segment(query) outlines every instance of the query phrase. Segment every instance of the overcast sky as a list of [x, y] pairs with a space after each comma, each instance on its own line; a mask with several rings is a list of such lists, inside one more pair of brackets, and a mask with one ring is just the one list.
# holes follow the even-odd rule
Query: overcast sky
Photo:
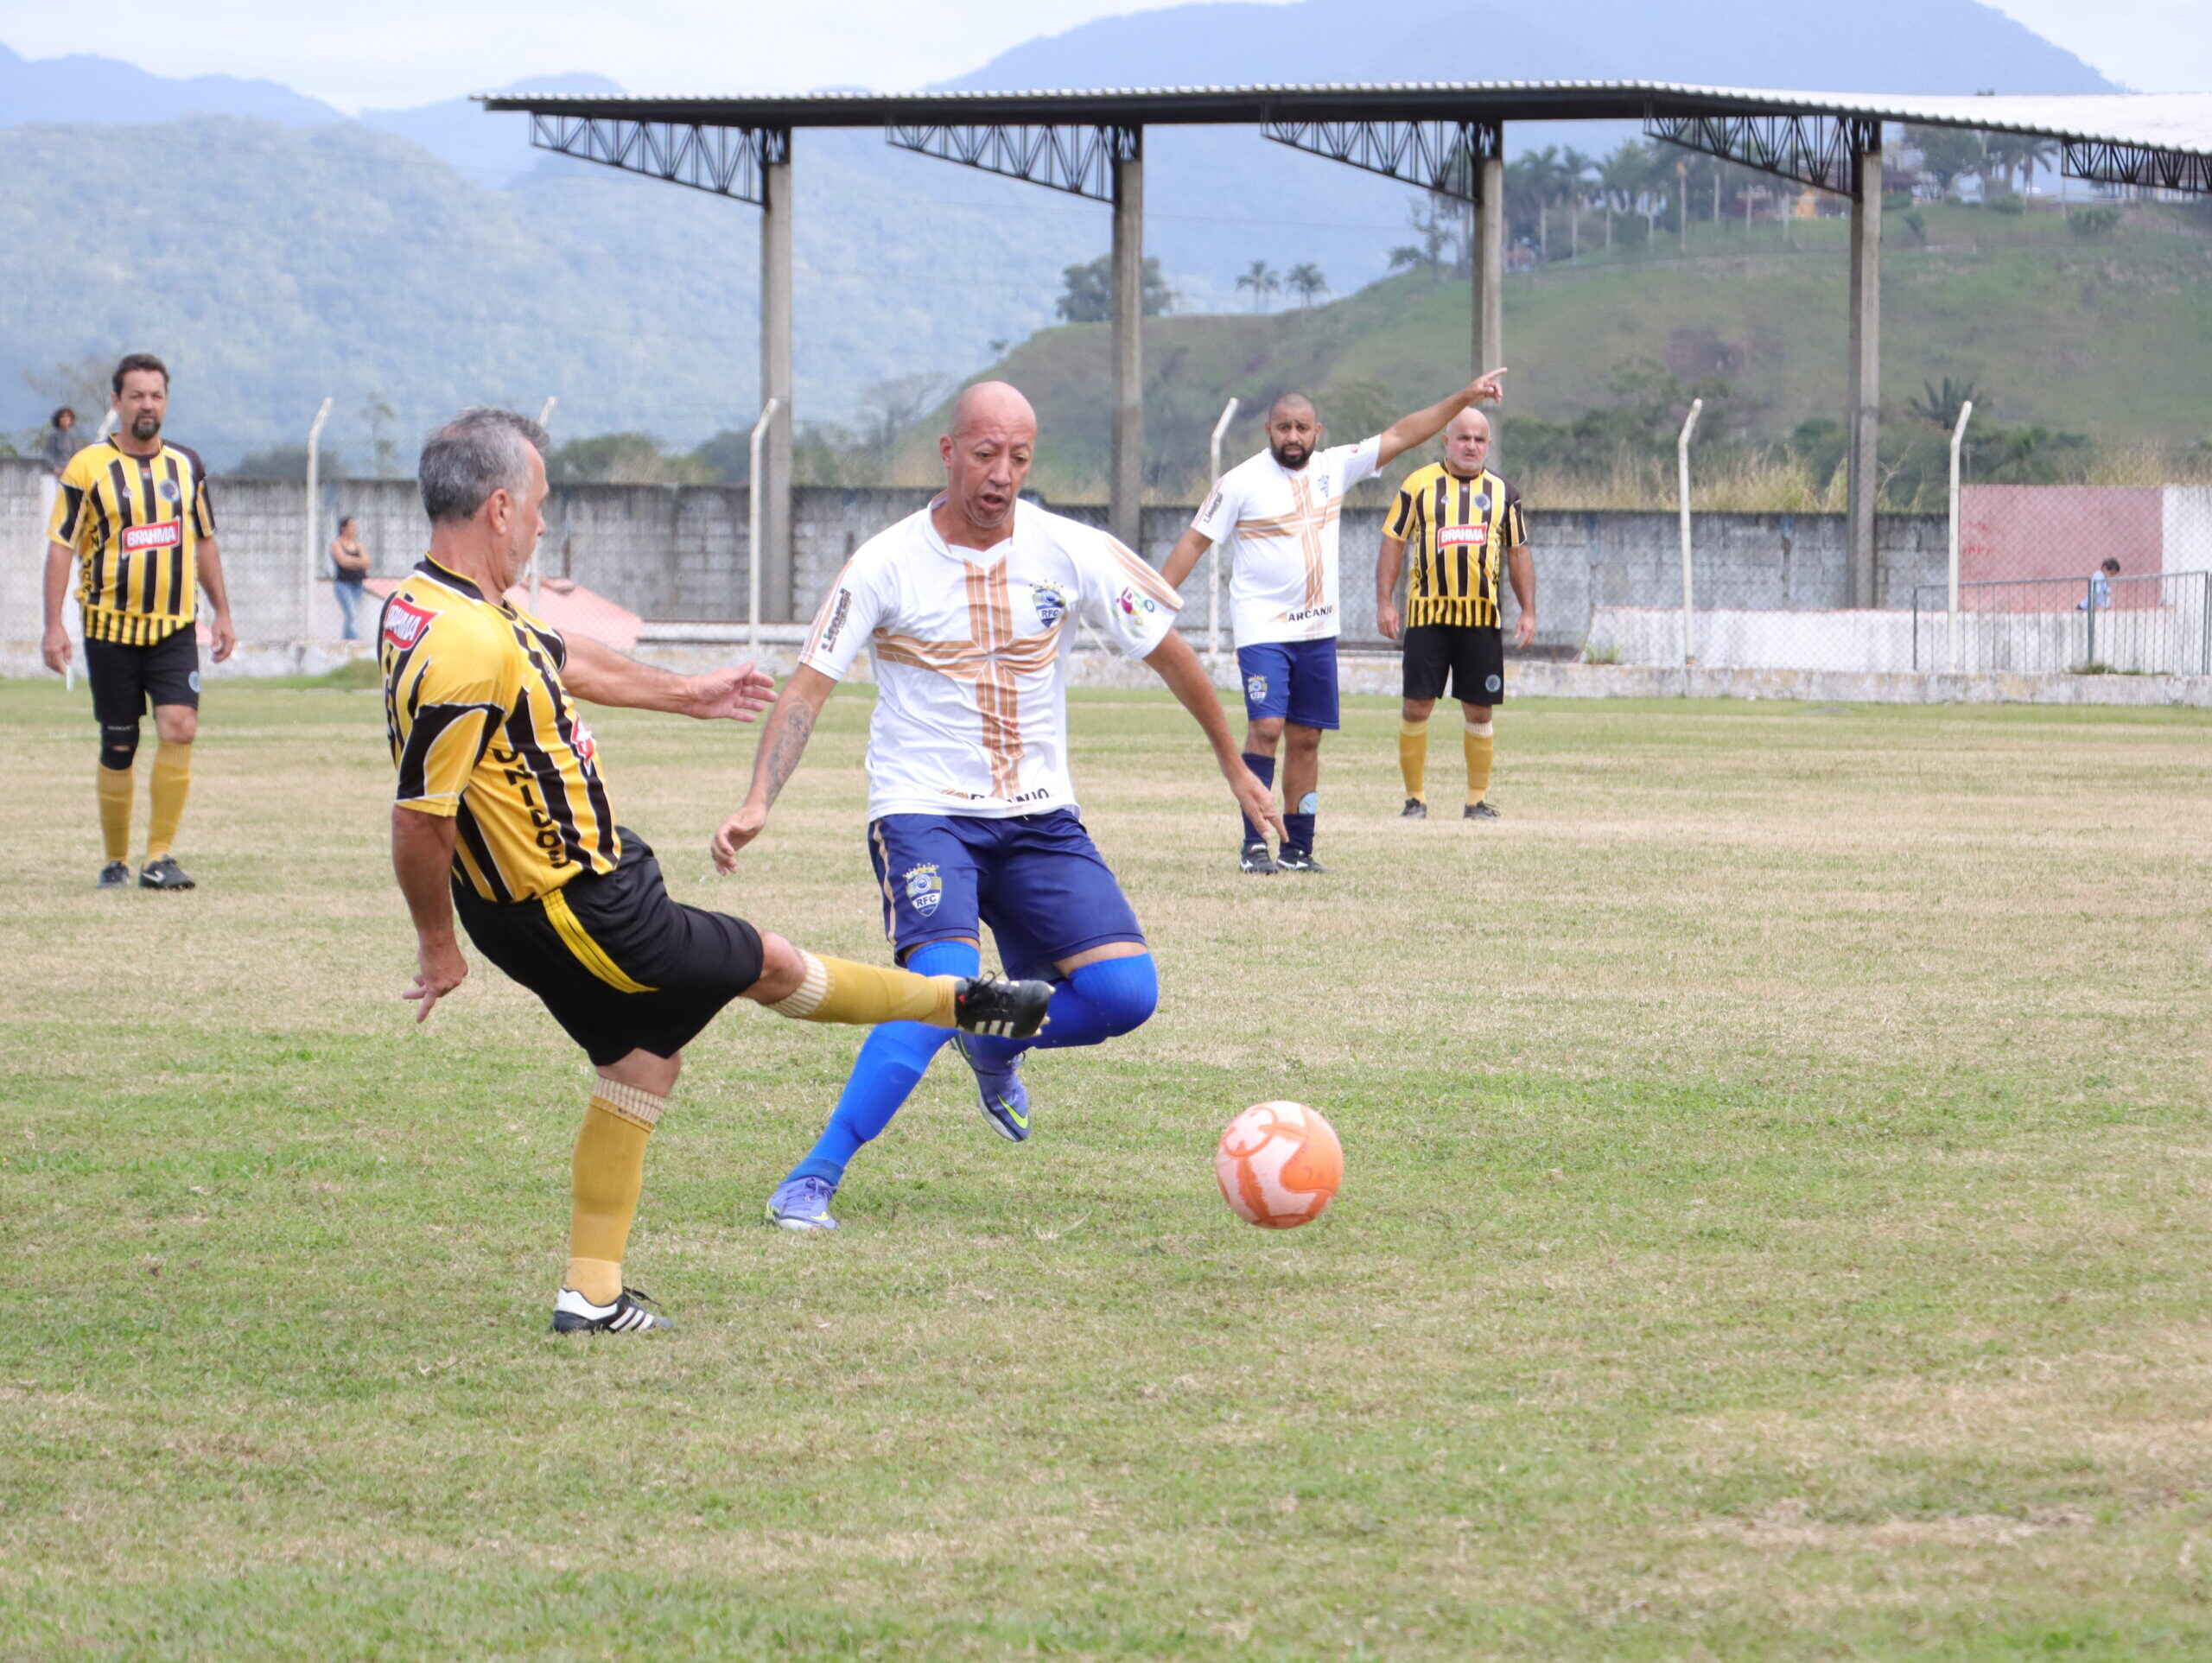
[[[86, 52], [116, 56], [166, 74], [225, 73], [274, 79], [348, 110], [426, 103], [547, 73], [594, 70], [639, 92], [798, 91], [838, 84], [899, 90], [969, 72], [1009, 45], [1104, 16], [1156, 8], [1142, 0], [835, 0], [828, 5], [774, 7], [718, 0], [627, 0], [618, 10], [594, 0], [505, 0], [474, 6], [389, 0], [375, 8], [302, 6], [297, 0], [105, 0], [96, 8], [46, 0], [0, 0], [0, 41], [29, 58]], [[2212, 91], [2212, 7], [2203, 0], [2004, 0], [2001, 9], [2122, 83], [2145, 91]]]

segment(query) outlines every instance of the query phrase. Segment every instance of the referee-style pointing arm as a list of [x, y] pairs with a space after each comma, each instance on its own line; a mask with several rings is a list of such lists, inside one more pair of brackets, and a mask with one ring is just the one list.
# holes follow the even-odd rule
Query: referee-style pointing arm
[[1484, 373], [1460, 390], [1431, 406], [1402, 417], [1382, 434], [1378, 465], [1387, 467], [1401, 454], [1428, 441], [1462, 410], [1478, 403], [1502, 401], [1503, 387], [1499, 378], [1508, 372], [1504, 366]]

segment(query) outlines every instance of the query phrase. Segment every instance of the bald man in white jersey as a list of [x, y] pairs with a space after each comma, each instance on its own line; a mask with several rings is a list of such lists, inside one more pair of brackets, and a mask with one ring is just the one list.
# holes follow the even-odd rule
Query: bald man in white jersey
[[1325, 430], [1311, 398], [1294, 391], [1278, 397], [1268, 414], [1268, 448], [1224, 473], [1162, 568], [1161, 577], [1179, 587], [1209, 548], [1220, 542], [1231, 568], [1232, 627], [1249, 717], [1243, 760], [1258, 778], [1272, 785], [1278, 744], [1288, 740], [1283, 773], [1286, 833], [1278, 856], [1269, 855], [1262, 822], [1245, 816], [1239, 865], [1245, 873], [1322, 872], [1313, 854], [1318, 805], [1318, 756], [1322, 733], [1338, 727], [1336, 642], [1340, 632], [1338, 532], [1343, 501], [1353, 486], [1438, 434], [1452, 417], [1479, 401], [1502, 399], [1502, 367], [1357, 444], [1324, 448]]
[[[1013, 1142], [1030, 1136], [1030, 1103], [1018, 1069], [1025, 1050], [1095, 1044], [1140, 1025], [1157, 1004], [1157, 974], [1136, 917], [1079, 819], [1067, 767], [1064, 658], [1072, 614], [1125, 654], [1150, 664], [1200, 725], [1242, 813], [1281, 828], [1267, 787], [1248, 769], [1203, 667], [1173, 625], [1181, 600], [1160, 574], [1109, 535], [1018, 499], [1037, 444], [1036, 416], [1024, 397], [1001, 382], [967, 389], [940, 443], [948, 489], [928, 506], [856, 550], [823, 602], [797, 667], [764, 727], [747, 800], [715, 836], [713, 859], [725, 873], [764, 828], [773, 801], [798, 764], [819, 712], [865, 644], [873, 653], [878, 690], [868, 752], [869, 851], [896, 959], [924, 974], [949, 963], [980, 967], [981, 927], [988, 926], [1003, 962], [1056, 983], [1048, 1027], [1035, 1042], [966, 1036], [962, 1045], [990, 1124]], [[770, 1197], [769, 1220], [795, 1231], [836, 1228], [828, 1208], [856, 1151], [882, 1131], [925, 1070], [943, 1038], [923, 1024], [899, 1021], [872, 1030], [821, 1139]]]

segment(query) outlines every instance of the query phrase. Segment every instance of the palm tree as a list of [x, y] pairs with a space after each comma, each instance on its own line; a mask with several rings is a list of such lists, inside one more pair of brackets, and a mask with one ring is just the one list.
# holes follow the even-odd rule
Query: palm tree
[[1280, 290], [1281, 285], [1279, 275], [1262, 259], [1255, 259], [1249, 268], [1236, 279], [1236, 287], [1240, 289], [1250, 289], [1254, 297], [1254, 308], [1255, 312], [1262, 310], [1264, 301]]
[[1309, 307], [1318, 295], [1329, 292], [1330, 285], [1318, 265], [1309, 262], [1293, 266], [1285, 276], [1284, 282], [1300, 295], [1301, 307]]
[[1643, 145], [1633, 140], [1624, 142], [1599, 163], [1601, 181], [1608, 207], [1606, 246], [1610, 249], [1612, 240], [1611, 215], [1616, 201], [1622, 212], [1633, 211], [1646, 185], [1650, 160]]
[[1566, 147], [1560, 153], [1560, 172], [1570, 213], [1570, 261], [1579, 259], [1579, 215], [1586, 198], [1590, 183], [1589, 175], [1596, 164], [1593, 158], [1572, 147]]

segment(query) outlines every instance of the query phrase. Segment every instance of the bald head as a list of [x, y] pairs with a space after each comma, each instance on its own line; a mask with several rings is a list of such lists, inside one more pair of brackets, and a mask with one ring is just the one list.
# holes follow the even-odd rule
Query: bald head
[[1490, 424], [1484, 414], [1470, 407], [1453, 416], [1444, 429], [1443, 441], [1446, 465], [1450, 473], [1467, 478], [1480, 473], [1486, 466], [1491, 435]]
[[1279, 466], [1292, 473], [1302, 469], [1320, 441], [1322, 429], [1315, 407], [1308, 396], [1293, 391], [1280, 396], [1270, 407], [1267, 422], [1267, 435], [1271, 453]]
[[988, 548], [1010, 533], [1014, 507], [1033, 460], [1038, 424], [1033, 407], [1019, 390], [1005, 382], [984, 382], [965, 388], [954, 405], [950, 431], [940, 438], [940, 454], [946, 467], [947, 491], [938, 507], [940, 532], [967, 547]]
[[1001, 380], [971, 384], [958, 396], [952, 415], [950, 435], [957, 439], [981, 431], [1025, 432], [1033, 440], [1038, 427], [1035, 413], [1028, 400], [1016, 388]]

